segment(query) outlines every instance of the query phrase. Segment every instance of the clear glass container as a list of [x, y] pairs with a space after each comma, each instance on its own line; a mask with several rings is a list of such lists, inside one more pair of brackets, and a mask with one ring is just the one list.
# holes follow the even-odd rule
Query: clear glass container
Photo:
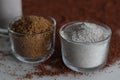
[[[82, 22], [77, 21], [75, 22], [68, 23], [62, 26], [59, 32], [60, 33], [61, 43], [62, 58], [65, 65], [69, 68], [74, 71], [81, 72], [92, 71], [102, 68], [105, 64], [107, 60], [108, 52], [109, 48], [109, 44], [111, 36], [112, 33], [110, 28], [106, 25], [101, 23], [87, 22], [88, 21]], [[74, 30], [78, 30], [79, 29], [74, 29], [74, 28], [81, 24], [86, 23], [84, 22], [91, 23], [97, 25], [98, 25], [102, 28], [104, 28], [107, 33], [107, 37], [104, 39], [99, 41], [91, 42], [77, 42], [73, 41], [69, 38], [67, 37], [71, 37], [71, 35]], [[72, 31], [71, 32], [69, 28], [73, 29]]]
[[53, 26], [52, 25], [53, 29], [52, 27], [53, 30], [52, 31], [50, 30], [40, 33], [28, 34], [23, 34], [15, 32], [10, 28], [12, 28], [12, 24], [17, 20], [21, 18], [22, 17], [19, 17], [16, 19], [11, 23], [9, 28], [8, 28], [10, 40], [12, 50], [12, 54], [19, 60], [23, 62], [30, 63], [35, 63], [42, 62], [48, 59], [52, 55], [54, 51], [55, 41], [56, 23], [56, 20], [54, 18], [50, 17], [44, 17], [51, 22], [52, 22]]

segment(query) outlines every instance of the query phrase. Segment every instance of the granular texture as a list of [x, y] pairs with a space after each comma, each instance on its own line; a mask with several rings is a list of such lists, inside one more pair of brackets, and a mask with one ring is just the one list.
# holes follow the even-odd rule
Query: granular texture
[[80, 25], [82, 26], [77, 30], [82, 30], [80, 31], [74, 31], [72, 37], [73, 41], [78, 42], [94, 42], [92, 43], [103, 40], [107, 37], [108, 37], [108, 33], [107, 35], [108, 31], [106, 29], [102, 28], [102, 26], [90, 23], [84, 23], [84, 25]]
[[[53, 56], [47, 61], [45, 63], [39, 64], [38, 63], [37, 69], [35, 66], [35, 69], [40, 70], [35, 72], [37, 73], [33, 75], [35, 75], [44, 76], [48, 74], [48, 73], [51, 74], [55, 75], [60, 74], [75, 73], [65, 67], [62, 61], [61, 53], [60, 48], [59, 36], [59, 32], [58, 32], [61, 26], [66, 23], [69, 22], [76, 20], [84, 21], [85, 20], [96, 21], [104, 23], [110, 26], [112, 30], [113, 34], [112, 35], [110, 46], [110, 48], [109, 52], [107, 65], [111, 65], [115, 63], [118, 60], [120, 60], [120, 36], [117, 34], [116, 33], [117, 30], [120, 29], [120, 22], [119, 24], [120, 18], [120, 0], [34, 0], [23, 0], [23, 4], [24, 14], [29, 15], [29, 14], [44, 15], [49, 15], [55, 17], [55, 18], [57, 21], [57, 28], [56, 45], [55, 52]], [[46, 66], [43, 64], [50, 65], [58, 69], [58, 72], [54, 73], [45, 69], [46, 70], [42, 69]], [[33, 73], [35, 73], [34, 71]], [[32, 71], [31, 72], [32, 74]], [[41, 75], [42, 74], [44, 75]]]
[[18, 33], [27, 34], [44, 33], [42, 32], [49, 31], [52, 29], [52, 23], [43, 17], [33, 16], [25, 16], [20, 19], [16, 21], [15, 22], [12, 26], [12, 30]]
[[108, 32], [106, 28], [103, 28], [106, 26], [102, 25], [96, 24], [95, 23], [85, 22], [80, 22], [72, 24], [72, 26], [67, 26], [70, 27], [65, 30], [64, 30], [63, 34], [67, 37], [65, 38], [64, 36], [65, 39], [70, 38], [67, 40], [70, 40], [74, 42], [90, 42], [88, 43], [94, 42], [92, 43], [99, 41], [105, 40], [108, 36], [110, 31], [108, 29]]
[[12, 29], [15, 32], [23, 34], [19, 36], [12, 35], [13, 40], [14, 44], [14, 48], [15, 52], [24, 57], [34, 59], [39, 58], [46, 55], [46, 54], [50, 53], [51, 46], [52, 42], [53, 30], [52, 23], [46, 19], [42, 17], [32, 16], [25, 16], [27, 17], [22, 17], [22, 18], [16, 21], [15, 22], [12, 26], [11, 30]]

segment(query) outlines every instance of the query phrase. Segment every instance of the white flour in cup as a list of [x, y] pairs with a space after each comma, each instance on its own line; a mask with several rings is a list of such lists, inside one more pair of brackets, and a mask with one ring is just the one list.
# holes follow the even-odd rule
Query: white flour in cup
[[72, 67], [85, 68], [94, 68], [99, 66], [105, 63], [106, 61], [108, 51], [109, 43], [109, 39], [107, 39], [110, 35], [110, 30], [107, 30], [106, 28], [96, 24], [87, 22], [82, 22], [80, 23], [75, 23], [71, 25], [70, 25], [64, 29], [64, 30], [60, 32], [62, 39], [61, 37], [62, 49], [62, 54], [64, 63], [69, 67], [69, 65], [74, 66]]

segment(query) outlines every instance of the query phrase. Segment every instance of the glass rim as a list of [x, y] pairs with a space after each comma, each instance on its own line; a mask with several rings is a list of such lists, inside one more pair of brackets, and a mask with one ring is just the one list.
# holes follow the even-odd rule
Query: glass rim
[[[86, 20], [84, 21], [75, 21], [67, 23], [62, 26], [61, 27], [59, 31], [60, 37], [70, 43], [76, 44], [80, 45], [78, 44], [95, 44], [103, 42], [111, 38], [112, 32], [111, 28], [105, 24], [100, 22], [94, 22]], [[68, 25], [72, 25], [76, 23], [81, 23], [79, 24], [83, 23], [83, 22], [95, 24], [100, 26], [101, 27], [105, 28], [108, 32], [109, 33], [107, 37], [104, 39], [98, 41], [92, 42], [77, 42], [65, 39], [62, 35], [61, 33], [65, 27], [70, 26]]]
[[[8, 28], [8, 32], [18, 35], [24, 36], [25, 35], [32, 35], [39, 34], [43, 34], [50, 31], [51, 30], [49, 30], [42, 32], [30, 34], [19, 33], [12, 30], [11, 27], [12, 29], [12, 24], [17, 20], [21, 18], [23, 16], [19, 16], [19, 17], [14, 18], [12, 22], [10, 23]], [[53, 24], [52, 28], [53, 27], [55, 30], [56, 28], [56, 22], [55, 18], [54, 18], [50, 16], [41, 16], [48, 20], [51, 20]], [[54, 30], [53, 29], [53, 31], [54, 31]]]

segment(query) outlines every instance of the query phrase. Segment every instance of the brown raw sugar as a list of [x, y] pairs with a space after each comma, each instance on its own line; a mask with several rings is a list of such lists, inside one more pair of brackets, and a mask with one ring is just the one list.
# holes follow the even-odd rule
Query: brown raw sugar
[[43, 17], [33, 16], [27, 16], [23, 17], [20, 19], [16, 21], [15, 22], [12, 26], [12, 28], [11, 28], [14, 32], [22, 34], [19, 36], [12, 36], [14, 37], [13, 41], [14, 39], [14, 44], [16, 52], [17, 53], [22, 56], [27, 58], [36, 59], [46, 55], [46, 54], [50, 53], [50, 50], [47, 48], [51, 45], [47, 45], [51, 42], [52, 39], [53, 29], [52, 25], [54, 25], [48, 20]]
[[29, 35], [30, 34], [42, 33], [46, 31], [50, 31], [52, 28], [52, 23], [50, 21], [43, 17], [33, 16], [25, 16], [20, 19], [14, 22], [14, 24], [12, 26], [12, 30], [18, 33], [27, 34]]

